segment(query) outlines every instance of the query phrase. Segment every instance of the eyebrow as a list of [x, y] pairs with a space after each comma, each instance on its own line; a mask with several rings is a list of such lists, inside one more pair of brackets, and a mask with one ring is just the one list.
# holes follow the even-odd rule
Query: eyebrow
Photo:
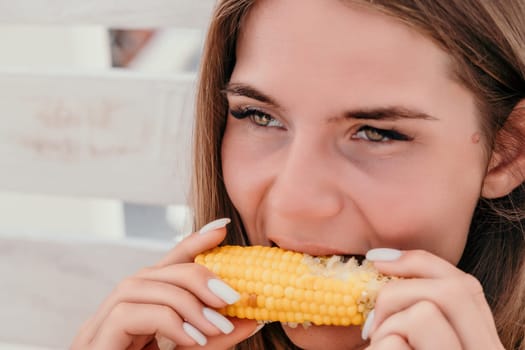
[[[360, 108], [353, 110], [345, 111], [342, 117], [334, 117], [329, 119], [329, 122], [333, 122], [350, 119], [365, 120], [378, 120], [393, 121], [403, 119], [413, 119], [430, 120], [434, 121], [439, 119], [435, 117], [423, 112], [399, 106], [387, 106], [389, 107], [366, 108]], [[238, 83], [228, 83], [221, 92], [225, 94], [230, 94], [236, 96], [240, 96], [247, 97], [272, 106], [275, 107], [279, 107], [279, 104], [271, 97], [246, 84]]]
[[223, 93], [238, 96], [242, 96], [247, 97], [272, 106], [277, 107], [279, 106], [274, 99], [252, 87], [248, 85], [239, 83], [228, 83], [222, 91]]
[[393, 121], [403, 119], [415, 119], [435, 121], [439, 119], [427, 113], [404, 107], [396, 106], [389, 106], [391, 107], [365, 108], [347, 111], [342, 118], [331, 118], [330, 121], [335, 121], [341, 119], [373, 120], [380, 120]]

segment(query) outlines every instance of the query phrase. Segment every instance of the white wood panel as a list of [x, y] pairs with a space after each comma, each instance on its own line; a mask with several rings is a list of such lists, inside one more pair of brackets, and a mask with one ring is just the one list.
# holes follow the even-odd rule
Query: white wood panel
[[97, 310], [97, 306], [104, 300], [120, 281], [145, 266], [151, 266], [170, 250], [174, 244], [148, 240], [136, 240], [110, 241], [87, 237], [83, 239], [67, 239], [52, 237], [45, 239], [31, 239], [16, 237], [4, 238], [0, 237], [0, 274], [1, 278], [0, 297], [0, 342], [32, 345], [36, 348], [4, 348], [4, 350], [44, 350], [38, 346], [56, 350], [67, 350], [80, 326]]
[[111, 66], [110, 40], [107, 28], [100, 26], [71, 26], [73, 27], [30, 25], [0, 25], [0, 44], [1, 42], [0, 66], [9, 66], [38, 68], [44, 70], [50, 67], [88, 68], [106, 69]]
[[0, 75], [0, 189], [16, 191], [123, 199], [134, 202], [158, 204], [185, 204], [187, 195], [194, 93], [194, 75], [181, 75], [170, 77], [115, 71], [96, 73], [61, 72], [57, 71], [37, 72], [4, 69]]
[[71, 0], [0, 0], [0, 23], [23, 24], [65, 24], [70, 25], [99, 24], [117, 28], [131, 28], [164, 27], [168, 26], [177, 27], [205, 28], [216, 0]]

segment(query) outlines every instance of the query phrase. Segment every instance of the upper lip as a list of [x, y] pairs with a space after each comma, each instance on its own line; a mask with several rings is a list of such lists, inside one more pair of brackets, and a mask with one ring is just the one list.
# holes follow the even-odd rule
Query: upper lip
[[306, 254], [314, 256], [324, 256], [335, 255], [350, 256], [354, 256], [359, 259], [359, 258], [365, 256], [359, 252], [351, 253], [345, 250], [338, 248], [329, 246], [324, 244], [320, 244], [313, 242], [300, 242], [292, 240], [279, 237], [280, 238], [270, 239], [271, 244], [281, 248]]

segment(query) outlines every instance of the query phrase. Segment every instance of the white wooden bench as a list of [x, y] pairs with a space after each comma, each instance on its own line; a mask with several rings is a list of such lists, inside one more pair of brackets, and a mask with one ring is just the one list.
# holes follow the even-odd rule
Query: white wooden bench
[[[187, 204], [195, 74], [143, 73], [100, 66], [87, 68], [79, 65], [50, 67], [3, 64], [0, 58], [0, 190], [12, 193], [47, 194], [85, 198], [99, 198], [145, 204], [166, 205]], [[149, 240], [126, 239], [117, 241], [90, 237], [30, 237], [13, 232], [0, 232], [0, 349], [66, 349], [81, 322], [86, 319], [117, 282], [143, 265], [151, 264], [172, 245]], [[2, 26], [21, 27], [28, 25], [62, 29], [77, 26], [107, 28], [155, 28], [176, 27], [205, 29], [215, 0], [0, 0], [0, 38]], [[13, 213], [0, 212], [0, 216], [9, 216]]]

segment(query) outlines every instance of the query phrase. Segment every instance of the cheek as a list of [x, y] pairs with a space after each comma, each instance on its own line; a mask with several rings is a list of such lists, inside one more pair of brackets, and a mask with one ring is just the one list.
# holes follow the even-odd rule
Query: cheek
[[454, 264], [458, 262], [462, 254], [467, 238], [471, 214], [471, 209], [465, 206], [458, 210], [437, 206], [433, 203], [419, 202], [418, 206], [411, 203], [397, 205], [388, 210], [388, 218], [381, 220], [374, 220], [377, 224], [375, 228], [381, 245], [396, 247], [403, 249], [423, 249], [431, 252], [445, 259]]
[[367, 213], [377, 235], [375, 244], [390, 246], [406, 249], [424, 249], [434, 253], [455, 264], [459, 261], [467, 238], [473, 211], [478, 200], [482, 177], [482, 171], [480, 166], [475, 164], [454, 164], [450, 162], [436, 162], [434, 156], [433, 161], [426, 164], [422, 161], [416, 166], [409, 167], [404, 181], [392, 180], [392, 176], [385, 178], [368, 187], [374, 190], [359, 194], [358, 198], [369, 198], [360, 202], [363, 211]]
[[259, 196], [257, 193], [259, 188], [258, 184], [264, 176], [264, 172], [257, 168], [257, 164], [251, 150], [246, 149], [246, 142], [239, 138], [236, 132], [232, 132], [228, 126], [223, 137], [221, 149], [223, 179], [227, 192], [235, 207], [245, 220], [245, 212], [257, 202]]
[[241, 190], [237, 188], [244, 186], [243, 182], [245, 179], [243, 172], [245, 168], [240, 166], [237, 148], [233, 142], [227, 130], [224, 135], [221, 148], [222, 170], [223, 180], [228, 194], [236, 207], [238, 206], [236, 202], [237, 193]]

